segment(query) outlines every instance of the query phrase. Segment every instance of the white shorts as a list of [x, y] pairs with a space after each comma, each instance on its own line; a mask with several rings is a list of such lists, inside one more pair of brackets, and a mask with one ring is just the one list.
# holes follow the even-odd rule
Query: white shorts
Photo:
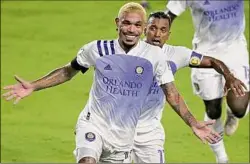
[[131, 161], [131, 151], [119, 151], [106, 141], [101, 135], [98, 131], [95, 124], [92, 123], [87, 120], [81, 120], [79, 125], [79, 121], [76, 127], [76, 137], [75, 135], [76, 141], [76, 149], [74, 150], [74, 154], [77, 162], [84, 157], [90, 157], [94, 158], [97, 162], [120, 163], [127, 163]]
[[137, 132], [135, 136], [133, 149], [132, 154], [132, 156], [131, 156], [134, 163], [165, 163], [164, 145], [165, 139], [165, 135], [164, 130], [160, 122], [159, 121], [159, 125], [155, 128], [151, 130], [152, 129], [148, 129], [148, 130], [144, 132], [138, 129], [137, 128]]
[[[235, 77], [239, 79], [245, 84], [247, 88], [246, 92], [249, 92], [249, 59], [248, 52], [246, 44], [244, 40], [240, 40], [238, 41], [233, 43], [225, 48], [220, 48], [220, 49], [207, 52], [204, 50], [198, 48], [196, 51], [202, 54], [207, 56], [211, 56], [220, 60], [224, 62], [232, 73], [233, 73]], [[193, 89], [194, 93], [198, 95], [204, 100], [211, 100], [219, 98], [222, 98], [224, 95], [224, 90], [225, 80], [223, 76], [215, 71], [214, 69], [201, 69], [193, 68], [192, 70], [191, 77]]]

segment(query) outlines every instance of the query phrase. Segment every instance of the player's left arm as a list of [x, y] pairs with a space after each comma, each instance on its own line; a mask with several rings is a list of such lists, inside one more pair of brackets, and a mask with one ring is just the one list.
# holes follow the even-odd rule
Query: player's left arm
[[195, 59], [191, 57], [190, 63], [189, 65], [190, 67], [207, 68], [212, 68], [218, 72], [219, 73], [223, 75], [226, 81], [226, 89], [227, 89], [231, 88], [235, 95], [238, 96], [244, 96], [245, 92], [244, 91], [244, 87], [246, 90], [246, 87], [244, 83], [238, 79], [233, 76], [233, 75], [225, 64], [221, 61], [212, 57], [207, 56], [203, 56], [201, 60], [202, 61], [195, 61]]
[[161, 86], [166, 98], [166, 100], [174, 110], [184, 121], [193, 131], [196, 136], [203, 142], [207, 141], [211, 143], [212, 143], [217, 140], [217, 138], [219, 135], [210, 129], [207, 125], [211, 125], [215, 122], [214, 121], [204, 122], [198, 122], [189, 110], [186, 104], [181, 96], [178, 91], [173, 82], [170, 82], [162, 85]]
[[161, 87], [165, 95], [166, 99], [166, 100], [174, 110], [184, 121], [187, 125], [191, 127], [196, 125], [197, 124], [197, 120], [194, 117], [189, 111], [188, 108], [183, 99], [179, 93], [173, 82], [169, 82], [171, 83], [168, 83], [161, 85]]
[[162, 60], [162, 57], [165, 56], [163, 52], [160, 48], [155, 48], [154, 52], [159, 53], [159, 56], [155, 55], [158, 60], [155, 64], [155, 77], [157, 81], [159, 86], [161, 86], [166, 98], [166, 100], [175, 111], [185, 122], [188, 126], [190, 126], [194, 133], [198, 138], [204, 142], [207, 141], [211, 143], [217, 140], [216, 136], [220, 135], [216, 133], [207, 126], [210, 125], [214, 123], [213, 121], [211, 122], [200, 122], [195, 119], [188, 109], [188, 108], [184, 101], [180, 95], [174, 84], [174, 77], [171, 70], [170, 66], [168, 65], [166, 60]]

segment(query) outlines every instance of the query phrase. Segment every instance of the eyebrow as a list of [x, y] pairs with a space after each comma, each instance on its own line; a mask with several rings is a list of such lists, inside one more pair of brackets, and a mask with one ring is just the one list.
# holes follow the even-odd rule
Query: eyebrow
[[[150, 26], [158, 27], [157, 26], [156, 24], [150, 24]], [[170, 26], [162, 26], [164, 27], [160, 27], [163, 28], [168, 28]]]
[[122, 20], [122, 22], [128, 22], [132, 24], [133, 24], [141, 23], [142, 25], [143, 21], [131, 22], [133, 21], [126, 20]]

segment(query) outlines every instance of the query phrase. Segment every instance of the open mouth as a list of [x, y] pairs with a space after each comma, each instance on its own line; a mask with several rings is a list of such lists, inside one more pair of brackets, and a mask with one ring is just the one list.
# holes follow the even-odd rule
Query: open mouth
[[152, 43], [155, 45], [160, 45], [161, 44], [159, 40], [152, 40]]

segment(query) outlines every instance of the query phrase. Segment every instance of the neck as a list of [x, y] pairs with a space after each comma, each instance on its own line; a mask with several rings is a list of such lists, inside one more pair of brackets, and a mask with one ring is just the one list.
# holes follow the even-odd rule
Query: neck
[[118, 41], [121, 47], [125, 52], [126, 53], [127, 53], [133, 48], [137, 45], [137, 43], [133, 45], [129, 45], [123, 44], [125, 43], [121, 40], [119, 38]]

